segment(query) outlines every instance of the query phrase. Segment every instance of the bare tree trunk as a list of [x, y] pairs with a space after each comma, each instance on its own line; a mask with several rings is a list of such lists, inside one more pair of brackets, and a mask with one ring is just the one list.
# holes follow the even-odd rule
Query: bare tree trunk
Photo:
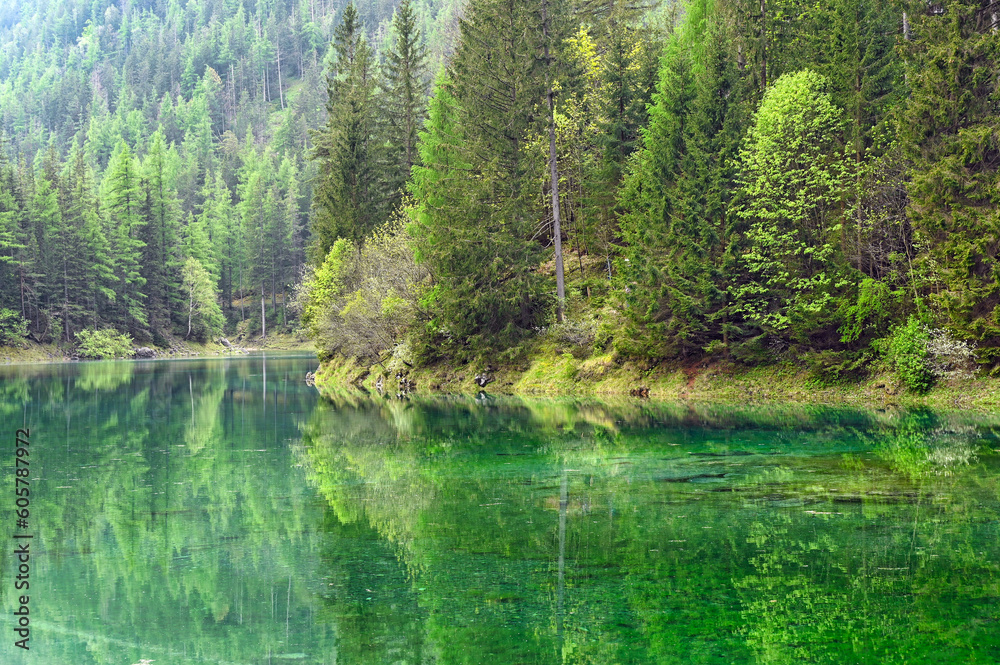
[[562, 250], [560, 218], [557, 155], [555, 132], [554, 109], [554, 93], [551, 81], [551, 62], [549, 50], [549, 28], [547, 14], [547, 1], [543, 0], [542, 9], [543, 32], [545, 37], [544, 54], [546, 65], [546, 75], [549, 131], [549, 153], [553, 220], [553, 231], [555, 250], [555, 264], [557, 287], [557, 305], [556, 314], [557, 322], [564, 322], [565, 296], [564, 271]]
[[280, 60], [281, 62], [280, 41], [280, 37], [276, 39], [276, 60], [278, 80], [279, 94], [280, 104], [282, 111], [285, 108], [283, 98], [282, 81]]
[[761, 73], [762, 77], [762, 93], [767, 89], [767, 52], [766, 29], [766, 0], [760, 0], [761, 23], [760, 32], [762, 55]]
[[262, 327], [262, 338], [266, 337], [266, 327], [265, 304], [265, 283], [262, 279], [261, 286], [261, 313], [262, 319], [261, 323]]
[[185, 339], [189, 338], [191, 334], [192, 328], [193, 309], [194, 303], [193, 295], [194, 289], [193, 282], [189, 292], [189, 313], [188, 320], [187, 333]]

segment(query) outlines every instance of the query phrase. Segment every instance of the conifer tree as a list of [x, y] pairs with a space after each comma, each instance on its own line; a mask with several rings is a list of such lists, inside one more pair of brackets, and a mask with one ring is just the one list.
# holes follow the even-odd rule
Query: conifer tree
[[178, 242], [178, 214], [179, 206], [173, 184], [169, 156], [162, 128], [151, 137], [148, 153], [142, 163], [142, 175], [146, 198], [146, 222], [140, 235], [144, 245], [143, 251], [142, 274], [145, 281], [146, 306], [149, 323], [156, 341], [160, 341], [162, 334], [170, 331], [170, 313], [178, 309], [177, 305], [181, 300], [178, 280], [181, 261], [177, 254]]
[[363, 34], [363, 26], [352, 1], [346, 7], [334, 37], [334, 57], [327, 76], [327, 122], [325, 128], [314, 135], [314, 158], [319, 161], [319, 177], [314, 193], [314, 227], [315, 246], [314, 261], [322, 260], [336, 239], [342, 237], [360, 240], [384, 219], [384, 202], [379, 196], [377, 181], [377, 132], [375, 100], [376, 87], [374, 55]]
[[902, 114], [901, 131], [906, 153], [912, 163], [908, 190], [911, 202], [908, 213], [926, 250], [918, 259], [925, 295], [944, 321], [963, 337], [978, 342], [983, 359], [1000, 360], [1000, 263], [996, 247], [1000, 246], [1000, 209], [997, 204], [1000, 187], [1000, 114], [996, 113], [1000, 86], [996, 72], [1000, 69], [1000, 29], [996, 5], [986, 0], [945, 0], [934, 4], [912, 3], [908, 4], [912, 36], [905, 54], [911, 95]]
[[111, 242], [115, 278], [113, 323], [137, 334], [143, 332], [149, 323], [144, 306], [145, 295], [142, 291], [146, 279], [142, 276], [142, 251], [145, 245], [140, 237], [145, 221], [141, 212], [145, 201], [142, 190], [138, 167], [131, 151], [124, 141], [120, 140], [110, 161], [102, 183], [102, 198], [105, 204], [105, 231]]
[[[709, 14], [701, 26], [692, 26], [702, 46], [693, 64], [688, 88], [679, 92], [685, 101], [677, 137], [667, 137], [661, 132], [649, 133], [644, 151], [669, 149], [663, 139], [675, 141], [676, 154], [666, 159], [674, 169], [663, 197], [664, 226], [660, 235], [637, 232], [644, 218], [632, 218], [622, 228], [635, 242], [626, 253], [636, 270], [647, 266], [641, 295], [632, 296], [629, 301], [638, 304], [646, 297], [656, 299], [632, 313], [658, 333], [659, 349], [684, 354], [728, 349], [731, 333], [738, 331], [731, 315], [730, 289], [736, 262], [736, 241], [741, 224], [731, 210], [739, 145], [748, 119], [743, 103], [744, 95], [735, 60], [728, 48], [730, 29], [718, 14]], [[629, 182], [633, 196], [643, 183]], [[648, 271], [649, 256], [661, 267]]]
[[386, 142], [385, 189], [389, 199], [388, 210], [395, 209], [401, 197], [412, 168], [418, 162], [417, 136], [423, 124], [427, 100], [428, 77], [426, 69], [427, 50], [417, 24], [417, 17], [409, 0], [403, 0], [397, 8], [392, 23], [395, 38], [387, 53], [384, 69], [385, 85], [383, 106], [386, 118]]
[[[481, 0], [470, 5], [461, 26], [461, 36], [452, 64], [448, 94], [454, 97], [453, 111], [441, 114], [439, 101], [431, 105], [438, 122], [451, 116], [462, 139], [450, 164], [466, 164], [467, 168], [436, 179], [436, 184], [420, 192], [422, 199], [447, 201], [450, 205], [424, 207], [417, 230], [419, 255], [426, 261], [438, 284], [433, 297], [439, 340], [453, 340], [455, 353], [465, 354], [510, 347], [543, 322], [549, 305], [536, 269], [541, 247], [532, 237], [541, 214], [531, 183], [533, 166], [523, 151], [533, 132], [539, 132], [535, 109], [544, 102], [544, 74], [537, 65], [542, 45], [538, 11], [516, 0]], [[437, 125], [428, 132], [433, 138], [449, 130]], [[438, 166], [426, 164], [437, 177]], [[439, 141], [436, 149], [448, 144]]]

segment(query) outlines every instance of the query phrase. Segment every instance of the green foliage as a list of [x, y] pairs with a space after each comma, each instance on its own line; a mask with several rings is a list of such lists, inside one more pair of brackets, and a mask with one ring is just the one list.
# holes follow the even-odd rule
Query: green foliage
[[28, 332], [27, 327], [28, 323], [18, 312], [5, 308], [0, 308], [0, 345], [5, 346], [13, 346], [18, 347], [25, 344]]
[[98, 330], [86, 328], [76, 333], [77, 343], [77, 350], [80, 356], [85, 358], [102, 359], [127, 358], [133, 356], [133, 338], [126, 333], [121, 333], [111, 328]]
[[221, 309], [218, 304], [216, 289], [211, 275], [197, 259], [189, 256], [181, 270], [181, 290], [187, 295], [188, 313], [187, 337], [193, 337], [202, 342], [217, 335], [222, 331], [224, 320]]
[[360, 241], [384, 219], [386, 202], [380, 192], [377, 168], [380, 127], [377, 123], [375, 56], [364, 35], [362, 26], [353, 2], [349, 2], [336, 32], [333, 47], [336, 59], [331, 60], [327, 78], [327, 122], [324, 130], [312, 134], [315, 146], [313, 158], [318, 161], [320, 179], [314, 195], [314, 256], [324, 257], [338, 237]]
[[847, 343], [857, 342], [865, 333], [878, 335], [893, 317], [901, 294], [890, 290], [888, 284], [866, 277], [858, 287], [857, 301], [844, 307], [843, 317], [844, 322], [840, 329], [841, 341]]
[[668, 45], [660, 75], [660, 82], [641, 150], [632, 164], [619, 200], [625, 212], [622, 221], [622, 237], [630, 243], [618, 268], [629, 289], [626, 296], [630, 327], [618, 348], [643, 355], [697, 354], [727, 350], [730, 337], [740, 332], [732, 312], [730, 292], [738, 252], [740, 224], [731, 210], [739, 144], [747, 123], [743, 84], [738, 73], [737, 63], [727, 48], [732, 31], [709, 3], [692, 3], [684, 24]]
[[916, 393], [924, 393], [934, 385], [935, 378], [928, 348], [930, 336], [926, 325], [916, 316], [910, 316], [906, 323], [894, 327], [890, 336], [876, 341], [874, 348], [882, 355], [887, 366], [895, 372], [898, 379], [910, 390]]
[[930, 11], [919, 3], [909, 3], [913, 40], [904, 44], [911, 95], [901, 114], [900, 129], [905, 154], [911, 164], [907, 189], [910, 198], [909, 215], [923, 250], [916, 258], [921, 290], [941, 322], [964, 339], [978, 342], [981, 356], [992, 363], [1000, 358], [1000, 263], [996, 257], [1000, 239], [1000, 119], [996, 109], [1000, 86], [995, 73], [1000, 67], [1000, 40], [997, 5], [976, 0], [943, 0]]
[[538, 18], [528, 7], [492, 0], [470, 5], [449, 76], [439, 80], [420, 147], [422, 166], [414, 168], [412, 193], [415, 199], [412, 229], [417, 256], [433, 275], [436, 285], [426, 301], [432, 318], [426, 329], [430, 346], [458, 357], [470, 358], [480, 353], [514, 348], [547, 321], [551, 299], [537, 270], [543, 250], [534, 237], [542, 208], [531, 184], [534, 167], [524, 149], [533, 133], [542, 129], [532, 120], [545, 91], [543, 73], [524, 66], [540, 48], [540, 43], [522, 39]]
[[788, 337], [803, 337], [831, 321], [836, 298], [849, 282], [843, 272], [837, 241], [842, 225], [838, 215], [848, 173], [841, 146], [843, 126], [842, 111], [834, 106], [826, 90], [826, 79], [813, 71], [806, 70], [783, 76], [767, 90], [741, 153], [743, 168], [740, 178], [741, 205], [736, 214], [748, 224], [747, 247], [740, 260], [747, 277], [733, 292], [737, 311], [762, 330]]
[[405, 334], [414, 324], [427, 277], [426, 270], [415, 263], [410, 241], [401, 218], [398, 217], [371, 235], [360, 248], [351, 241], [343, 238], [336, 241], [322, 264], [304, 284], [300, 298], [302, 305], [301, 320], [323, 356], [338, 354], [363, 359], [370, 363], [384, 362], [386, 353], [402, 341]]

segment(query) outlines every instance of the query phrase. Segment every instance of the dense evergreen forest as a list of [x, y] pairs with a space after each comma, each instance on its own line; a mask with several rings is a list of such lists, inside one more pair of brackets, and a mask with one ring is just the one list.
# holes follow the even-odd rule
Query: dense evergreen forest
[[[359, 136], [350, 134], [352, 106], [326, 133], [343, 144], [320, 163], [336, 176], [321, 181], [331, 194], [316, 200], [316, 247], [326, 260], [307, 281], [303, 319], [325, 352], [365, 358], [386, 368], [441, 361], [518, 362], [538, 351], [632, 359], [649, 366], [671, 359], [723, 358], [749, 365], [794, 360], [825, 382], [857, 377], [877, 366], [894, 371], [911, 390], [925, 390], [938, 378], [995, 365], [999, 358], [1000, 104], [1000, 5], [989, 0], [929, 2], [754, 0], [693, 0], [676, 13], [660, 9], [656, 22], [645, 6], [594, 2], [474, 0], [466, 9], [453, 55], [437, 76], [400, 215], [371, 193], [396, 181], [376, 169]], [[362, 73], [348, 73], [331, 99], [368, 94]], [[347, 181], [347, 172], [373, 174], [362, 187]], [[337, 62], [353, 62], [342, 45]]]
[[[300, 278], [310, 240], [310, 204], [317, 171], [310, 132], [323, 126], [332, 33], [346, 3], [338, 0], [57, 0], [15, 0], [0, 7], [0, 229], [0, 345], [25, 338], [71, 345], [95, 331], [114, 330], [138, 342], [168, 345], [175, 338], [207, 339], [222, 332], [262, 335], [272, 329], [295, 326], [287, 298]], [[414, 22], [441, 47], [427, 50], [427, 63], [443, 61], [460, 5], [419, 0], [411, 7]], [[356, 6], [376, 58], [384, 61], [391, 49], [394, 2], [375, 1]]]
[[138, 339], [213, 335], [225, 327], [260, 336], [299, 317], [325, 357], [353, 356], [373, 365], [521, 361], [545, 339], [573, 355], [603, 354], [645, 362], [710, 357], [755, 364], [795, 359], [829, 381], [858, 375], [880, 361], [918, 391], [942, 376], [1000, 360], [1000, 177], [1000, 4], [990, 0], [897, 1], [693, 0], [683, 5], [604, 0], [472, 0], [465, 4], [338, 5], [320, 0], [120, 3], [36, 0], [1, 11], [0, 98], [6, 143], [0, 188], [4, 325], [9, 334], [70, 341], [83, 328], [113, 327]]

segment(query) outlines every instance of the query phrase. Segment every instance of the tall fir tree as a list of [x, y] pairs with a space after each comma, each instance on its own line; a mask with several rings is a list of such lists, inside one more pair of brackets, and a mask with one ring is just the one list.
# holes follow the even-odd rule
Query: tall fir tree
[[[438, 283], [432, 298], [438, 341], [451, 340], [455, 354], [472, 354], [511, 347], [546, 320], [550, 300], [536, 269], [542, 247], [532, 238], [542, 213], [531, 183], [534, 166], [525, 153], [526, 144], [545, 127], [538, 122], [537, 109], [545, 102], [544, 72], [539, 66], [543, 38], [538, 8], [513, 0], [481, 0], [470, 5], [461, 26], [461, 36], [453, 60], [447, 93], [455, 99], [448, 112], [439, 114], [439, 119], [452, 119], [462, 140], [451, 163], [468, 165], [462, 172], [452, 166], [449, 174], [418, 194], [418, 200], [447, 200], [453, 205], [425, 207], [416, 230], [419, 251]], [[444, 127], [432, 127], [431, 138], [447, 132]], [[450, 145], [445, 141], [438, 141], [437, 149]], [[428, 164], [433, 173], [439, 166]]]
[[386, 138], [385, 189], [388, 197], [388, 210], [394, 210], [400, 201], [413, 166], [418, 163], [417, 138], [423, 124], [426, 111], [429, 78], [427, 71], [427, 49], [417, 24], [417, 16], [409, 0], [403, 0], [397, 8], [392, 25], [394, 38], [386, 54], [384, 77], [383, 109], [385, 114]]
[[143, 289], [146, 280], [142, 275], [142, 253], [145, 245], [141, 239], [142, 230], [146, 223], [142, 213], [146, 198], [141, 185], [138, 165], [125, 141], [120, 140], [109, 162], [101, 187], [105, 216], [105, 233], [111, 240], [111, 252], [114, 259], [115, 278], [113, 323], [139, 337], [145, 336], [148, 324]]
[[177, 253], [179, 242], [179, 205], [174, 185], [170, 155], [162, 129], [154, 133], [150, 141], [148, 152], [141, 164], [142, 179], [145, 192], [146, 223], [143, 227], [140, 236], [144, 244], [143, 252], [142, 273], [145, 282], [146, 306], [150, 328], [157, 343], [165, 343], [164, 333], [169, 333], [171, 328], [171, 312], [179, 310], [182, 300], [179, 281], [181, 261]]
[[385, 201], [379, 196], [378, 177], [378, 128], [376, 108], [376, 74], [374, 53], [364, 37], [364, 30], [354, 5], [351, 1], [345, 8], [342, 20], [334, 35], [334, 55], [327, 77], [327, 122], [325, 128], [314, 134], [314, 157], [319, 163], [319, 176], [314, 192], [314, 261], [321, 261], [337, 238], [363, 239], [373, 228], [384, 220]]
[[995, 363], [1000, 357], [1000, 211], [997, 193], [1000, 189], [1000, 114], [996, 111], [1000, 90], [1000, 28], [996, 4], [986, 0], [946, 0], [932, 4], [908, 3], [912, 40], [905, 43], [906, 70], [911, 92], [900, 121], [902, 143], [912, 164], [908, 189], [910, 200], [909, 215], [925, 250], [917, 260], [925, 296], [944, 322], [963, 337], [978, 343], [982, 359]]

